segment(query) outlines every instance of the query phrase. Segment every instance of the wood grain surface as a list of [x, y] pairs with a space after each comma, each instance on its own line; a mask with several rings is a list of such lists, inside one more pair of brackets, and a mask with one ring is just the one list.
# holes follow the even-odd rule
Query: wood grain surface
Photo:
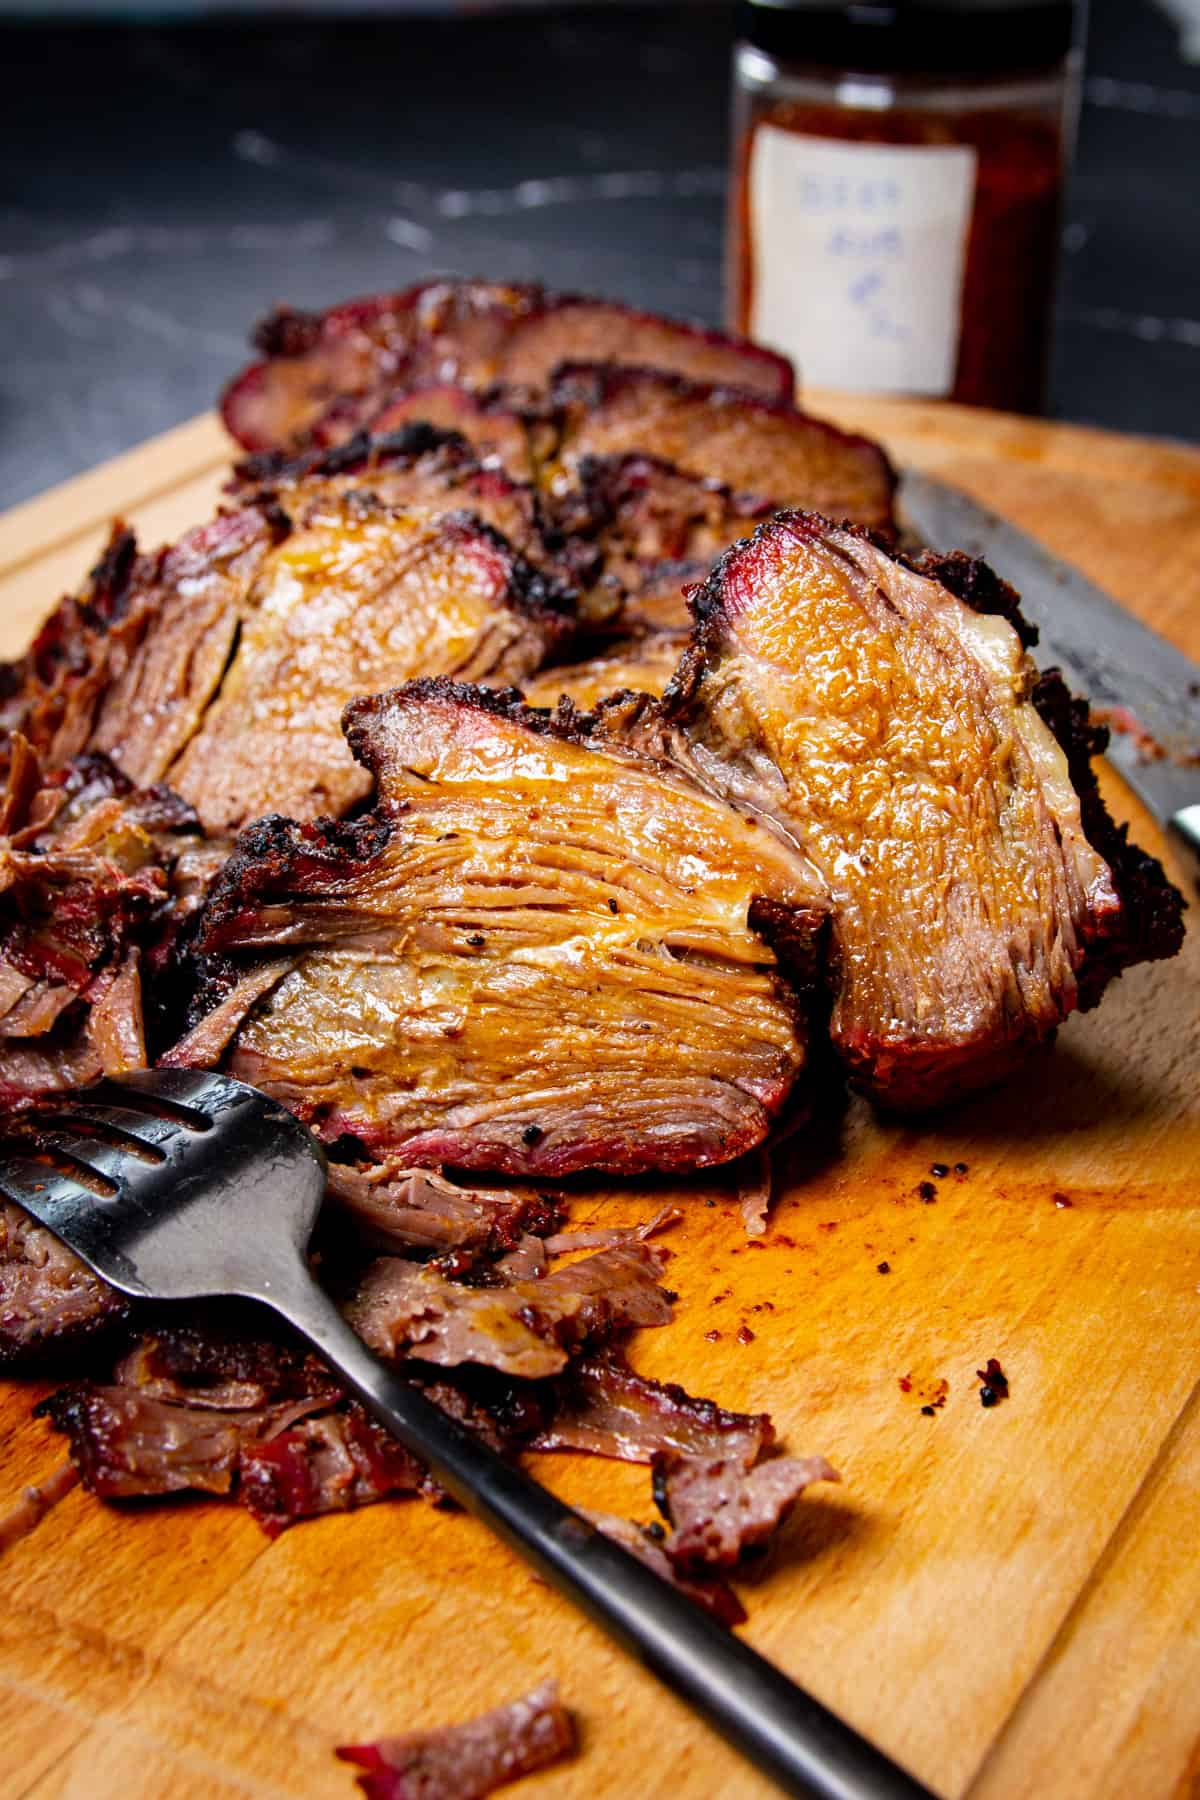
[[[765, 1570], [742, 1589], [752, 1641], [946, 1796], [1198, 1800], [1200, 1758], [1200, 959], [1194, 931], [1176, 963], [1135, 970], [1006, 1089], [918, 1125], [882, 1122], [857, 1101], [818, 1117], [782, 1161], [782, 1193], [761, 1246], [745, 1242], [727, 1180], [684, 1191], [669, 1277], [682, 1296], [674, 1326], [638, 1339], [636, 1363], [734, 1405], [769, 1406], [789, 1447], [828, 1454], [845, 1480], [802, 1501]], [[30, 1798], [348, 1796], [356, 1790], [333, 1745], [469, 1714], [556, 1675], [582, 1726], [581, 1757], [526, 1783], [530, 1798], [765, 1796], [765, 1785], [473, 1522], [403, 1501], [301, 1526], [270, 1545], [245, 1514], [209, 1503], [111, 1511], [74, 1490], [0, 1561], [0, 1794]], [[1200, 656], [1200, 452], [950, 407], [821, 396], [810, 403], [883, 439], [896, 457], [951, 477], [1037, 534], [1193, 655]], [[202, 518], [216, 497], [228, 451], [215, 420], [199, 419], [0, 520], [0, 652], [16, 651], [57, 594], [76, 583], [118, 511], [155, 542]], [[28, 1417], [38, 1385], [0, 1384], [0, 1509], [62, 1461], [61, 1441]], [[571, 1500], [649, 1518], [647, 1471], [578, 1458], [539, 1458], [538, 1470]], [[577, 1196], [575, 1213], [632, 1221], [674, 1189], [643, 1186]], [[974, 1373], [992, 1355], [1005, 1365], [1012, 1397], [985, 1411]], [[1158, 834], [1115, 777], [1105, 787], [1144, 843], [1162, 853]], [[968, 1165], [925, 1203], [916, 1191], [934, 1163]], [[920, 1406], [945, 1382], [946, 1402], [929, 1417]]]

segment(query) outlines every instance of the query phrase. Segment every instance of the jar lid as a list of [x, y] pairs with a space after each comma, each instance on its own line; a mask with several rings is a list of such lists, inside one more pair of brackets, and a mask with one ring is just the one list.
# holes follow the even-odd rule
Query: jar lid
[[1072, 47], [1076, 8], [1073, 0], [856, 0], [831, 5], [828, 0], [740, 0], [738, 28], [740, 37], [783, 61], [870, 73], [913, 72], [989, 74], [1049, 65], [1060, 61]]

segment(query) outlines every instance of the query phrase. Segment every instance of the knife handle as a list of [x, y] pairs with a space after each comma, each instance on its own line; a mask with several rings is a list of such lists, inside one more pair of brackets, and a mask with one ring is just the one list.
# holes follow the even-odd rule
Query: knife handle
[[1173, 836], [1190, 850], [1194, 858], [1200, 860], [1200, 803], [1196, 803], [1180, 809], [1174, 813], [1168, 822], [1168, 829]]

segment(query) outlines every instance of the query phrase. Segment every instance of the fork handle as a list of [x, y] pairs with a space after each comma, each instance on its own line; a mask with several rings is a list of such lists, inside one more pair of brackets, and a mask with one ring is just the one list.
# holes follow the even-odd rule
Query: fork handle
[[305, 1275], [294, 1291], [259, 1294], [305, 1336], [380, 1424], [421, 1460], [452, 1497], [486, 1524], [788, 1793], [832, 1800], [934, 1800], [929, 1791], [752, 1649], [592, 1524], [450, 1417], [368, 1351], [323, 1291]]

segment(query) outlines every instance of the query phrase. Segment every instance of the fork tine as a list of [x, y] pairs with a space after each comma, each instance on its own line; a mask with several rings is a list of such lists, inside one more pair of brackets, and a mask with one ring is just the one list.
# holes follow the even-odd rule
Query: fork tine
[[[136, 1179], [139, 1169], [148, 1166], [136, 1150], [116, 1147], [100, 1138], [78, 1133], [52, 1120], [38, 1126], [38, 1140], [45, 1143], [49, 1150], [65, 1156], [118, 1187]], [[156, 1158], [150, 1166], [158, 1169], [160, 1160]]]
[[166, 1148], [182, 1127], [178, 1119], [165, 1119], [152, 1113], [135, 1111], [125, 1106], [110, 1105], [83, 1092], [78, 1098], [72, 1096], [66, 1100], [61, 1110], [52, 1114], [45, 1129], [60, 1129], [60, 1124], [69, 1128], [77, 1123], [94, 1125], [105, 1130], [110, 1130], [132, 1141], [131, 1148], [139, 1145], [152, 1151]]
[[211, 1118], [214, 1097], [227, 1089], [229, 1097], [246, 1101], [245, 1089], [215, 1073], [199, 1071], [156, 1068], [152, 1070], [131, 1072], [121, 1078], [121, 1086], [130, 1101], [134, 1098], [134, 1090], [143, 1086], [151, 1098], [158, 1097], [192, 1109], [206, 1118]]
[[49, 1166], [26, 1157], [10, 1156], [0, 1159], [0, 1190], [42, 1222], [46, 1222], [46, 1215], [65, 1203], [77, 1203], [82, 1196], [94, 1204], [98, 1196], [81, 1181], [77, 1181]]

